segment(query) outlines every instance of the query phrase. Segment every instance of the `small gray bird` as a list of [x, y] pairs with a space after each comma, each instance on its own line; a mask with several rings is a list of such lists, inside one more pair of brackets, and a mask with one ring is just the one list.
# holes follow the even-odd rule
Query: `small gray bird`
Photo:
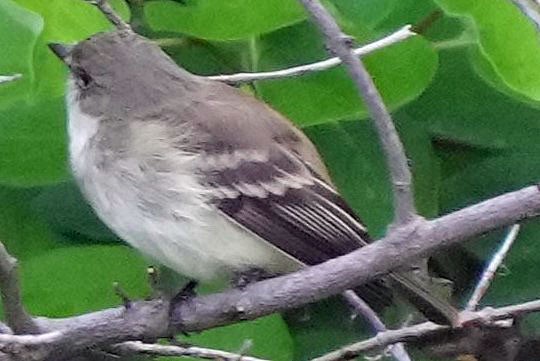
[[[283, 274], [348, 253], [370, 242], [366, 229], [335, 189], [313, 144], [291, 122], [262, 102], [230, 86], [194, 75], [179, 67], [155, 44], [126, 29], [94, 36], [72, 47], [51, 43], [51, 48], [70, 68], [67, 96], [69, 123], [69, 146], [71, 165], [76, 179], [98, 216], [123, 239], [146, 255], [180, 273], [197, 280], [211, 280], [257, 269], [273, 274]], [[440, 323], [449, 323], [457, 313], [449, 305], [433, 296], [419, 283], [401, 274], [392, 273], [390, 277], [429, 318]], [[380, 280], [358, 288], [362, 297], [373, 303], [385, 299], [388, 294], [385, 282]]]

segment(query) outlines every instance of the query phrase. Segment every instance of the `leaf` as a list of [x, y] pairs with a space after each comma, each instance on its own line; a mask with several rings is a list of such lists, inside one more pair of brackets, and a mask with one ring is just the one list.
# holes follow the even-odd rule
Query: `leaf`
[[473, 70], [469, 61], [468, 50], [463, 48], [440, 51], [440, 63], [439, 70], [432, 83], [422, 96], [404, 109], [410, 117], [423, 121], [432, 132], [435, 138], [443, 142], [478, 148], [495, 150], [499, 149], [518, 148], [526, 149], [530, 146], [537, 144], [540, 136], [540, 114], [539, 110], [517, 101], [502, 94], [486, 84]]
[[82, 195], [78, 187], [74, 181], [69, 181], [42, 188], [36, 198], [32, 200], [31, 205], [36, 214], [42, 217], [52, 229], [61, 234], [76, 239], [83, 237], [93, 241], [103, 242], [120, 241], [98, 218]]
[[[369, 122], [361, 121], [345, 121], [309, 127], [303, 129], [316, 145], [329, 169], [330, 173], [338, 188], [348, 202], [367, 224], [371, 234], [376, 237], [384, 234], [393, 214], [391, 191], [386, 163], [380, 148], [377, 134]], [[404, 137], [405, 145], [411, 160], [412, 168], [417, 194], [416, 204], [423, 215], [430, 216], [436, 214], [438, 210], [439, 166], [431, 145], [429, 135], [419, 122], [415, 122], [403, 115], [399, 115], [399, 124], [400, 132]]]
[[0, 75], [22, 74], [22, 78], [8, 84], [3, 84], [0, 88], [0, 111], [5, 108], [11, 105], [16, 101], [24, 100], [30, 92], [34, 78], [33, 60], [34, 54], [34, 49], [43, 28], [43, 22], [42, 18], [31, 12], [24, 9], [11, 0], [5, 0], [0, 3], [0, 39], [3, 54], [0, 58]]
[[68, 175], [66, 157], [65, 123], [64, 104], [63, 99], [52, 99], [54, 100], [40, 101], [33, 105], [25, 103], [18, 103], [5, 110], [0, 112], [0, 184], [23, 186], [32, 186], [51, 183], [65, 179]]
[[[85, 1], [59, 0], [50, 0], [45, 2], [40, 0], [14, 0], [19, 4], [25, 8], [38, 14], [45, 20], [45, 27], [43, 35], [44, 42], [76, 42], [102, 31], [112, 29], [113, 27], [100, 11], [94, 6]], [[117, 12], [125, 19], [129, 19], [129, 10], [124, 0], [111, 0], [110, 3]]]
[[[311, 125], [348, 118], [367, 117], [367, 112], [359, 97], [358, 92], [346, 71], [342, 67], [331, 70], [282, 80], [259, 82], [257, 88], [264, 99], [270, 103], [278, 110], [302, 126]], [[365, 57], [366, 65], [386, 103], [392, 110], [416, 98], [430, 82], [437, 67], [437, 57], [427, 41], [418, 36], [409, 40], [392, 46]], [[260, 42], [259, 71], [269, 71], [314, 62], [327, 58], [319, 33], [307, 22], [271, 33], [262, 37]], [[284, 39], [295, 39], [293, 43]]]
[[356, 24], [362, 24], [368, 28], [373, 29], [393, 11], [399, 1], [397, 0], [330, 0], [336, 10], [349, 21]]
[[146, 271], [147, 264], [135, 251], [125, 246], [116, 246], [100, 245], [98, 246], [74, 247], [60, 248], [27, 260], [21, 264], [21, 276], [23, 288], [23, 297], [25, 304], [31, 313], [53, 317], [64, 317], [109, 307], [118, 306], [121, 302], [114, 292], [112, 286], [113, 282], [118, 282], [125, 291], [134, 299], [142, 297], [148, 293], [148, 287]]
[[[44, 2], [40, 0], [15, 0], [23, 7], [40, 15], [44, 22], [43, 30], [38, 40], [33, 47], [32, 71], [34, 75], [32, 79], [32, 91], [27, 95], [30, 102], [39, 99], [60, 96], [64, 93], [66, 69], [65, 65], [48, 49], [47, 44], [51, 42], [75, 43], [104, 30], [112, 29], [112, 25], [108, 21], [95, 7], [84, 1], [60, 0], [53, 0]], [[129, 10], [123, 0], [112, 0], [111, 5], [125, 18], [129, 18]]]
[[492, 72], [482, 74], [486, 77], [499, 77], [489, 82], [497, 86], [501, 81], [513, 91], [535, 101], [540, 100], [540, 40], [537, 30], [532, 22], [528, 20], [512, 2], [504, 0], [435, 0], [450, 15], [465, 17], [466, 21], [474, 31], [477, 37], [477, 44], [478, 52], [493, 68]]
[[46, 223], [34, 213], [30, 206], [31, 202], [38, 193], [38, 189], [22, 189], [3, 187], [0, 186], [0, 216], [0, 240], [11, 254], [20, 260], [30, 258], [43, 253], [49, 252], [53, 249], [62, 245], [63, 239], [51, 231]]
[[[286, 325], [280, 315], [273, 315], [252, 321], [239, 323], [223, 327], [211, 329], [198, 334], [194, 334], [189, 336], [186, 341], [197, 346], [228, 351], [238, 353], [241, 349], [245, 341], [251, 342], [252, 347], [247, 351], [247, 355], [261, 358], [269, 360], [284, 361], [292, 360], [293, 348], [292, 340]], [[161, 357], [157, 360], [185, 360], [186, 358]]]
[[171, 1], [153, 1], [145, 4], [145, 17], [149, 25], [156, 31], [169, 31], [182, 33], [205, 39], [224, 40], [230, 40], [249, 37], [272, 31], [305, 19], [305, 13], [296, 0], [231, 0], [218, 2], [210, 0], [189, 0], [182, 4]]

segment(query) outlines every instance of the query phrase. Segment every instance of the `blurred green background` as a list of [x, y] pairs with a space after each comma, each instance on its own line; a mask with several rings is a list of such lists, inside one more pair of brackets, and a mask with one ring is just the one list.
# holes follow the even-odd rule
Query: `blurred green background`
[[[538, 181], [540, 172], [540, 46], [537, 28], [509, 0], [329, 0], [325, 3], [347, 33], [354, 36], [359, 44], [375, 40], [407, 24], [415, 24], [422, 34], [366, 57], [365, 62], [393, 115], [410, 159], [414, 175], [417, 207], [425, 217], [434, 217], [478, 201]], [[0, 75], [23, 74], [20, 80], [0, 85], [0, 239], [20, 261], [25, 303], [34, 315], [68, 316], [119, 304], [110, 284], [116, 280], [134, 297], [143, 297], [149, 293], [145, 272], [147, 261], [121, 242], [97, 220], [71, 180], [66, 157], [65, 107], [63, 98], [66, 69], [47, 49], [47, 42], [75, 42], [111, 27], [97, 10], [81, 0], [0, 0]], [[204, 75], [250, 71], [270, 71], [327, 58], [321, 37], [296, 0], [130, 0], [111, 0], [112, 4], [139, 33], [159, 41], [167, 53], [189, 71]], [[290, 79], [258, 82], [245, 88], [295, 121], [318, 146], [340, 190], [367, 223], [375, 236], [383, 235], [392, 215], [388, 177], [376, 136], [353, 86], [342, 68]], [[251, 354], [276, 360], [302, 360], [361, 337], [358, 330], [347, 317], [339, 318], [330, 309], [329, 302], [312, 308], [309, 320], [287, 327], [280, 315], [209, 331], [189, 338], [189, 343], [238, 351], [246, 339], [252, 340]], [[539, 298], [540, 222], [526, 224], [505, 264], [509, 272], [497, 278], [484, 301], [484, 305], [500, 305]], [[437, 267], [445, 276], [456, 281], [455, 301], [462, 302], [478, 270], [470, 265], [489, 258], [504, 234], [499, 232], [467, 244], [467, 250], [448, 250]], [[540, 325], [538, 318], [531, 318], [526, 331], [533, 335]]]

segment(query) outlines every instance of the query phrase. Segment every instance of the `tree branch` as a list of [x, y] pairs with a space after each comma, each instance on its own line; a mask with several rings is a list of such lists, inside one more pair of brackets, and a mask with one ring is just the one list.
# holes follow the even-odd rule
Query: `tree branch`
[[[342, 63], [341, 59], [337, 57], [318, 62], [269, 72], [247, 73], [240, 73], [229, 75], [221, 75], [209, 76], [208, 78], [214, 80], [224, 82], [231, 84], [236, 84], [257, 81], [292, 77], [314, 72], [318, 72], [330, 69]], [[393, 33], [381, 39], [353, 50], [353, 53], [357, 56], [363, 56], [369, 54], [386, 47], [409, 38], [417, 34], [411, 30], [411, 25], [407, 25]]]
[[[382, 321], [371, 307], [352, 290], [346, 290], [343, 295], [349, 304], [353, 305], [355, 309], [358, 314], [363, 316], [371, 325], [374, 330], [378, 333], [382, 332], [387, 331], [386, 325]], [[395, 359], [399, 361], [412, 361], [406, 350], [404, 344], [400, 343], [396, 343], [390, 350], [390, 352]]]
[[500, 248], [493, 257], [488, 266], [484, 271], [464, 310], [474, 311], [481, 299], [487, 291], [493, 279], [498, 268], [499, 268], [519, 233], [520, 227], [519, 223], [512, 226]]
[[531, 0], [512, 0], [513, 3], [521, 10], [523, 14], [531, 20], [535, 25], [538, 31], [540, 28], [540, 5], [537, 1]]
[[119, 30], [125, 30], [132, 31], [131, 26], [125, 22], [123, 20], [114, 10], [106, 0], [84, 0], [97, 7], [112, 24]]
[[197, 297], [189, 301], [175, 305], [169, 310], [168, 303], [161, 300], [134, 302], [130, 309], [116, 308], [64, 319], [52, 319], [38, 318], [34, 320], [43, 331], [62, 330], [63, 337], [49, 344], [56, 353], [62, 349], [62, 358], [56, 354], [55, 360], [61, 360], [91, 346], [104, 346], [125, 341], [169, 336], [174, 331], [199, 331], [244, 320], [253, 319], [316, 301], [362, 284], [436, 251], [473, 236], [540, 215], [540, 191], [537, 186], [532, 186], [497, 197], [430, 221], [419, 220], [398, 228], [383, 239], [349, 254], [294, 273], [252, 284], [241, 290], [233, 289], [222, 293]]
[[30, 316], [26, 312], [23, 305], [20, 288], [18, 280], [17, 265], [17, 260], [8, 254], [3, 244], [0, 242], [0, 290], [4, 311], [8, 326], [17, 334], [21, 334], [25, 333], [30, 334], [39, 333], [39, 329]]
[[[384, 347], [401, 342], [409, 342], [424, 336], [440, 332], [449, 330], [449, 326], [442, 326], [429, 322], [420, 324], [395, 330], [391, 330], [379, 333], [375, 337], [352, 344], [312, 360], [310, 361], [334, 361], [351, 359], [367, 351]], [[482, 325], [490, 324], [498, 320], [509, 319], [529, 313], [540, 311], [540, 299], [526, 303], [493, 309], [488, 308], [478, 312], [474, 312], [470, 314], [470, 320], [474, 320]]]
[[20, 79], [22, 76], [22, 74], [15, 74], [11, 75], [0, 75], [0, 84], [5, 83], [11, 82]]
[[110, 349], [119, 355], [125, 356], [140, 355], [165, 356], [186, 356], [204, 359], [223, 361], [267, 361], [258, 358], [236, 354], [224, 351], [197, 347], [184, 347], [169, 345], [147, 344], [137, 341], [129, 341], [114, 346]]
[[342, 32], [334, 19], [318, 0], [299, 0], [309, 12], [325, 37], [327, 46], [333, 53], [339, 57], [347, 68], [372, 117], [379, 135], [390, 173], [393, 187], [394, 203], [394, 226], [402, 225], [412, 220], [416, 215], [411, 184], [411, 174], [407, 164], [407, 158], [402, 144], [398, 136], [390, 115], [384, 104], [381, 96], [362, 62], [350, 49], [351, 39]]

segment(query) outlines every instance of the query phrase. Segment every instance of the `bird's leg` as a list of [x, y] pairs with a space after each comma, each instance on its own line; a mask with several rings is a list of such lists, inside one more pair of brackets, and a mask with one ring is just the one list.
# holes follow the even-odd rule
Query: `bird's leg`
[[190, 280], [190, 281], [186, 283], [184, 287], [175, 295], [173, 297], [171, 300], [171, 304], [175, 304], [181, 302], [187, 301], [195, 297], [196, 296], [196, 292], [195, 290], [198, 285], [198, 282], [194, 280]]
[[[179, 303], [188, 302], [197, 295], [195, 290], [198, 284], [198, 282], [194, 280], [190, 280], [190, 281], [186, 283], [184, 287], [175, 295], [170, 299], [169, 304], [169, 308], [168, 312], [169, 316], [169, 319], [171, 319], [174, 311], [175, 306], [179, 304]], [[174, 334], [168, 339], [171, 341], [176, 339]], [[189, 336], [188, 332], [181, 331], [184, 336]]]
[[243, 289], [252, 283], [275, 277], [277, 275], [260, 268], [252, 267], [254, 268], [249, 268], [235, 273], [232, 279], [231, 283], [234, 288]]

